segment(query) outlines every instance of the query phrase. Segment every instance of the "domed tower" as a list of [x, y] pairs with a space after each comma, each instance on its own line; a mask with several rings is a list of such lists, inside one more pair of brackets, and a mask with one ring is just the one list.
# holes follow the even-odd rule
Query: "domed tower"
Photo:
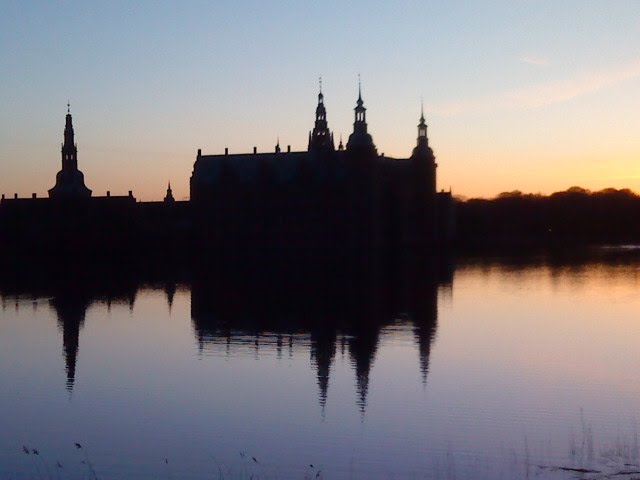
[[368, 135], [366, 119], [366, 108], [364, 107], [361, 92], [361, 86], [359, 82], [359, 93], [356, 106], [354, 110], [355, 116], [353, 133], [349, 137], [346, 149], [348, 152], [366, 154], [377, 155], [377, 151], [370, 133]]
[[408, 223], [405, 232], [405, 238], [409, 246], [414, 246], [419, 248], [435, 240], [437, 235], [436, 178], [436, 165], [434, 153], [429, 144], [427, 134], [427, 126], [425, 122], [423, 110], [419, 121], [417, 144], [413, 150], [410, 160], [411, 164], [410, 175], [405, 189], [408, 196]]
[[68, 104], [64, 134], [64, 142], [62, 146], [62, 169], [57, 173], [55, 186], [48, 191], [50, 198], [87, 198], [91, 197], [91, 190], [86, 187], [84, 183], [84, 176], [82, 172], [78, 170], [77, 155], [77, 146], [74, 142], [74, 133], [71, 116]]
[[316, 117], [313, 131], [309, 135], [309, 143], [308, 150], [323, 151], [335, 151], [333, 136], [329, 130], [326, 115], [326, 109], [324, 105], [324, 99], [322, 91], [322, 84], [320, 81], [320, 87], [318, 97], [318, 104], [316, 110]]
[[427, 133], [427, 125], [424, 117], [423, 108], [421, 108], [421, 113], [420, 122], [418, 126], [418, 133], [417, 144], [413, 151], [410, 159], [413, 164], [420, 182], [426, 186], [426, 192], [434, 196], [436, 192], [436, 170], [437, 166], [434, 153], [429, 144]]

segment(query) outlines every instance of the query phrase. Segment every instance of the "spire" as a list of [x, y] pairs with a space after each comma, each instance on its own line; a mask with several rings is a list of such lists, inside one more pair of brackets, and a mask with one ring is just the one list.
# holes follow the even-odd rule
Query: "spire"
[[275, 151], [276, 153], [280, 153], [281, 149], [279, 141], [279, 135], [277, 138], [277, 142], [275, 147]]
[[[77, 152], [74, 140], [74, 132], [72, 120], [72, 117], [70, 113], [70, 105], [68, 102], [67, 107], [67, 112], [65, 120], [64, 140], [63, 147], [63, 153], [76, 156]], [[64, 157], [63, 160], [64, 163]], [[77, 169], [77, 163], [76, 166]]]
[[368, 129], [366, 121], [366, 109], [362, 98], [360, 74], [358, 77], [358, 98], [354, 109], [355, 117], [353, 127], [353, 132], [350, 136], [347, 145], [347, 150], [360, 149], [365, 149], [377, 155], [377, 152], [371, 136], [367, 131]]
[[354, 128], [356, 124], [361, 124], [362, 128], [365, 134], [367, 129], [366, 120], [366, 109], [363, 105], [361, 90], [361, 82], [360, 75], [358, 75], [358, 95], [357, 104], [355, 108], [355, 119]]
[[175, 200], [173, 196], [170, 181], [168, 181], [168, 184], [166, 196], [165, 195], [164, 202], [167, 203], [173, 203]]
[[422, 143], [428, 146], [427, 128], [427, 124], [425, 123], [423, 101], [421, 98], [421, 114], [418, 127], [418, 146]]
[[432, 149], [429, 145], [427, 134], [427, 125], [425, 121], [424, 114], [423, 102], [421, 102], [421, 114], [418, 126], [418, 132], [417, 143], [412, 152], [411, 159], [421, 173], [417, 174], [415, 178], [425, 185], [429, 194], [435, 194], [436, 184], [436, 169], [437, 165], [434, 153]]
[[320, 76], [319, 82], [318, 104], [316, 110], [316, 115], [314, 129], [310, 134], [309, 145], [309, 150], [332, 151], [334, 148], [331, 135], [326, 118], [326, 109], [324, 105], [324, 97], [322, 91], [322, 79]]
[[91, 197], [91, 191], [85, 186], [83, 174], [78, 170], [77, 151], [77, 147], [75, 143], [73, 123], [70, 111], [70, 104], [68, 101], [67, 106], [67, 113], [65, 119], [64, 139], [61, 150], [62, 162], [62, 167], [56, 177], [56, 184], [49, 192], [49, 197]]
[[342, 136], [342, 132], [340, 135], [340, 140], [338, 148], [339, 151], [343, 151], [344, 149], [343, 141]]

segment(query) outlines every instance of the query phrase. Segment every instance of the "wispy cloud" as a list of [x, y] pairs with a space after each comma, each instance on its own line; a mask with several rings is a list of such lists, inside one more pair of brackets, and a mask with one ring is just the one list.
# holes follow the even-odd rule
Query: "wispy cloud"
[[619, 65], [601, 71], [584, 73], [568, 79], [539, 83], [507, 91], [491, 96], [482, 97], [438, 105], [431, 110], [435, 113], [446, 116], [453, 116], [463, 114], [485, 113], [502, 110], [522, 110], [533, 109], [564, 102], [608, 88], [628, 80], [640, 77], [640, 59], [635, 59], [625, 64]]
[[549, 66], [552, 64], [548, 58], [535, 55], [523, 55], [517, 59], [524, 63], [531, 64], [539, 66]]

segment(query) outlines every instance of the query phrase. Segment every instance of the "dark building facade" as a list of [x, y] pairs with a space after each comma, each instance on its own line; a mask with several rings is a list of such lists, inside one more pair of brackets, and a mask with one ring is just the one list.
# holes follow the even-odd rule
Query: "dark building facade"
[[144, 249], [152, 251], [161, 248], [160, 242], [171, 243], [176, 235], [171, 229], [178, 223], [176, 219], [187, 202], [175, 202], [169, 189], [167, 202], [153, 202], [145, 204], [137, 202], [131, 191], [125, 196], [115, 196], [107, 192], [106, 196], [92, 196], [92, 191], [85, 185], [84, 176], [78, 165], [78, 150], [75, 141], [72, 117], [68, 107], [66, 116], [62, 149], [62, 166], [56, 177], [56, 183], [48, 192], [48, 198], [39, 198], [34, 194], [28, 198], [7, 198], [3, 194], [0, 203], [0, 246], [13, 255], [0, 256], [0, 264], [10, 260], [17, 255], [41, 255], [48, 260], [63, 260], [72, 261], [82, 256], [86, 258], [132, 255]]
[[307, 249], [356, 250], [365, 252], [422, 250], [444, 243], [450, 235], [452, 201], [450, 193], [436, 193], [436, 161], [428, 141], [426, 124], [422, 115], [419, 123], [417, 143], [410, 158], [396, 159], [380, 155], [367, 128], [366, 109], [360, 93], [357, 100], [353, 130], [345, 147], [341, 138], [337, 148], [328, 125], [324, 96], [319, 92], [314, 126], [309, 135], [308, 150], [300, 152], [282, 151], [278, 142], [273, 153], [229, 155], [203, 155], [199, 149], [190, 183], [191, 201], [175, 201], [170, 183], [163, 202], [137, 202], [130, 190], [129, 196], [93, 196], [78, 165], [78, 154], [71, 113], [67, 109], [62, 150], [62, 167], [47, 198], [17, 198], [3, 198], [0, 202], [0, 246], [28, 254], [41, 253], [62, 258], [80, 254], [136, 254], [150, 258], [170, 252], [215, 256], [222, 252], [245, 252], [265, 249], [299, 251]]
[[333, 135], [328, 126], [324, 97], [320, 90], [313, 128], [310, 132], [307, 152], [282, 151], [278, 142], [272, 153], [235, 154], [203, 155], [199, 149], [190, 182], [191, 201], [201, 240], [209, 245], [239, 249], [256, 245], [287, 248], [308, 247], [389, 249], [394, 250], [419, 249], [444, 243], [452, 234], [452, 203], [450, 193], [436, 193], [436, 160], [429, 143], [424, 115], [419, 119], [417, 143], [409, 159], [397, 159], [378, 154], [373, 138], [368, 132], [364, 103], [360, 91], [356, 103], [353, 129], [345, 148], [341, 140], [336, 150]]

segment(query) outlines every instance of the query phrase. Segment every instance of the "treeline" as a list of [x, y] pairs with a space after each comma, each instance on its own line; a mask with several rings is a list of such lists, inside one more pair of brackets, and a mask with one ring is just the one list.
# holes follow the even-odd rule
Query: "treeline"
[[492, 199], [478, 199], [460, 200], [456, 203], [457, 219], [457, 237], [459, 245], [542, 244], [565, 243], [585, 243], [589, 244], [624, 243], [640, 242], [640, 196], [628, 189], [619, 190], [611, 188], [595, 192], [579, 187], [572, 187], [567, 190], [546, 196], [539, 194], [525, 194], [519, 191], [505, 192]]

